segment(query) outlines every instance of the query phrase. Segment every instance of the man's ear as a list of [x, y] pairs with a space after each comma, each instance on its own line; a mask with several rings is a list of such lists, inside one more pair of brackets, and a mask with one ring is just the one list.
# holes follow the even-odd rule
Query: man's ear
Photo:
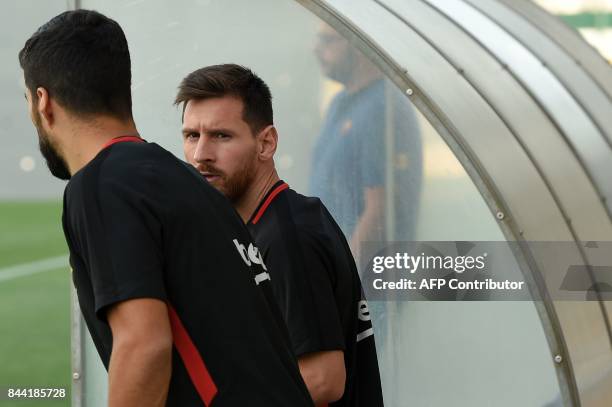
[[269, 125], [260, 131], [257, 137], [258, 139], [258, 156], [262, 161], [266, 161], [272, 159], [276, 151], [278, 142], [278, 134], [276, 129], [273, 125]]
[[38, 87], [36, 90], [36, 100], [35, 102], [36, 106], [34, 107], [38, 112], [42, 122], [46, 124], [46, 127], [51, 127], [54, 123], [54, 116], [53, 107], [48, 93], [46, 89], [42, 87]]

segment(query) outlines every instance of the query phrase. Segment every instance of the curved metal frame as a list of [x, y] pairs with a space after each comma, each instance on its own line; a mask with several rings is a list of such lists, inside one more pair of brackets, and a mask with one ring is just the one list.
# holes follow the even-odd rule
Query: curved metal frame
[[567, 25], [561, 20], [551, 15], [532, 1], [528, 0], [498, 0], [502, 3], [522, 16], [527, 20], [535, 27], [540, 30], [573, 58], [591, 77], [598, 85], [612, 100], [612, 74], [609, 63], [592, 47], [582, 39], [580, 35], [573, 29]]
[[[411, 100], [419, 109], [445, 141], [473, 180], [493, 214], [501, 213], [505, 215], [500, 227], [508, 240], [524, 241], [523, 236], [526, 232], [516, 222], [495, 182], [485, 169], [485, 166], [453, 122], [426, 92], [425, 88], [420, 88], [401, 63], [393, 59], [365, 33], [361, 30], [362, 26], [348, 20], [342, 12], [321, 1], [302, 1], [298, 0], [348, 39], [363, 52], [402, 89], [411, 89]], [[553, 303], [548, 295], [544, 281], [540, 274], [525, 272], [525, 277], [529, 286], [537, 291], [535, 297], [543, 299], [535, 303], [552, 352], [557, 355], [568, 355], [567, 349]], [[564, 364], [558, 371], [563, 400], [569, 400], [575, 405], [579, 405], [578, 397], [572, 370], [569, 364]], [[523, 271], [538, 270], [538, 263], [525, 246], [517, 259]], [[374, 10], [368, 9], [366, 14], [374, 21], [380, 16], [371, 14]], [[543, 207], [555, 207], [554, 201], [550, 200]], [[535, 174], [525, 178], [539, 179]], [[361, 2], [361, 7], [366, 2]], [[537, 223], [536, 218], [531, 218]]]
[[579, 63], [538, 27], [531, 24], [506, 5], [498, 1], [486, 0], [467, 0], [467, 2], [494, 21], [509, 34], [540, 59], [543, 65], [551, 71], [572, 95], [590, 117], [602, 135], [605, 135], [607, 143], [612, 147], [612, 116], [610, 112], [612, 108], [612, 98], [597, 83], [590, 74], [586, 71], [584, 66]]
[[[551, 153], [516, 129], [516, 116], [512, 122], [508, 115], [512, 113], [507, 105], [504, 112], [499, 97], [495, 102], [495, 92], [479, 87], [479, 80], [474, 80], [478, 72], [465, 69], [466, 58], [454, 60], [448, 53], [439, 49], [440, 44], [428, 37], [433, 29], [424, 27], [419, 31], [399, 15], [398, 11], [389, 5], [389, 0], [350, 2], [341, 0], [315, 1], [297, 0], [329, 23], [365, 53], [402, 89], [411, 89], [411, 100], [449, 145], [479, 189], [493, 213], [512, 210], [511, 219], [506, 218], [500, 225], [508, 240], [556, 240], [577, 241], [593, 235], [602, 240], [612, 239], [609, 217], [597, 193], [590, 186], [590, 179], [576, 158], [575, 152], [563, 137], [563, 127], [544, 109], [529, 86], [518, 79], [506, 63], [501, 62], [500, 69], [511, 73], [504, 79], [517, 82], [524, 93], [520, 96], [534, 105], [541, 113], [538, 120], [549, 129], [551, 142], [557, 144], [552, 154], [561, 154], [572, 168], [566, 169], [585, 190], [578, 198], [562, 185], [563, 179], [558, 172], [565, 170], [544, 158], [543, 154]], [[604, 308], [599, 303], [567, 304], [555, 303], [549, 299], [546, 285], [553, 278], [559, 279], [550, 270], [558, 270], [544, 258], [534, 258], [527, 248], [521, 259], [522, 269], [543, 300], [538, 308], [552, 351], [563, 350], [570, 362], [558, 371], [564, 400], [569, 405], [581, 405], [587, 398], [587, 384], [583, 383], [579, 387], [571, 357], [578, 355], [582, 337], [575, 332], [574, 319], [584, 317], [595, 323], [603, 337], [610, 337]], [[439, 53], [436, 63], [449, 65], [444, 77], [450, 78], [451, 69], [460, 75], [461, 80], [454, 81], [452, 86], [463, 88], [449, 91], [465, 92], [464, 96], [482, 107], [478, 120], [483, 121], [483, 116], [488, 115], [489, 125], [495, 126], [503, 137], [494, 137], [504, 148], [497, 145], [491, 150], [491, 143], [473, 136], [457, 113], [457, 107], [449, 105], [444, 96], [428, 87], [427, 78], [417, 78], [409, 68], [412, 58], [423, 58], [422, 54], [415, 55], [413, 41], [426, 41], [431, 48]], [[504, 176], [500, 171], [525, 171], [525, 166], [529, 166], [532, 177], [524, 177], [524, 183], [529, 184], [529, 205], [519, 200], [524, 197], [512, 188], [512, 176]], [[487, 162], [486, 154], [499, 157], [508, 152], [513, 158], [513, 165]], [[480, 52], [499, 64], [494, 54], [472, 38]], [[402, 33], [401, 40], [380, 34], [382, 24], [388, 32], [395, 26], [395, 34]], [[576, 243], [576, 259], [588, 264], [587, 257]], [[425, 62], [430, 68], [436, 56], [428, 55]], [[585, 213], [585, 201], [597, 214]], [[534, 216], [546, 218], [545, 222], [532, 222]], [[603, 356], [609, 358], [608, 349], [601, 349]], [[405, 43], [412, 43], [410, 50]], [[592, 158], [585, 154], [584, 160]], [[594, 116], [586, 116], [590, 121]]]

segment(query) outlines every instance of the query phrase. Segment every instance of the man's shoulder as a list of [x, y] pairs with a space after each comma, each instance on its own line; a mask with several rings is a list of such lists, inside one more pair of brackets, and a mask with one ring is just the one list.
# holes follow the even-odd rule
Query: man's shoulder
[[321, 229], [322, 224], [327, 221], [326, 217], [327, 211], [322, 201], [317, 197], [305, 196], [290, 188], [285, 193], [288, 206], [288, 212], [292, 222], [294, 223], [299, 230], [312, 228], [317, 229]]
[[102, 151], [98, 158], [97, 164], [104, 173], [110, 175], [137, 175], [141, 176], [148, 173], [157, 168], [170, 166], [174, 167], [180, 164], [180, 161], [174, 157], [171, 153], [154, 143], [119, 143]]
[[293, 189], [285, 187], [268, 205], [263, 216], [254, 223], [252, 221], [247, 224], [257, 243], [264, 249], [278, 245], [285, 245], [297, 243], [328, 247], [335, 242], [339, 242], [344, 239], [344, 236], [333, 218], [321, 200], [317, 197], [303, 195]]
[[289, 203], [291, 217], [296, 231], [300, 236], [321, 241], [327, 245], [333, 240], [344, 239], [344, 235], [323, 202], [317, 197], [305, 196], [291, 189], [287, 189], [287, 199]]
[[79, 172], [72, 178], [69, 184], [97, 184], [101, 181], [119, 180], [123, 183], [137, 182], [143, 178], [166, 172], [167, 168], [178, 167], [182, 163], [166, 150], [154, 143], [118, 143], [103, 150]]
[[125, 200], [130, 200], [149, 195], [156, 191], [163, 191], [176, 180], [180, 172], [178, 168], [181, 164], [180, 160], [168, 156], [169, 152], [152, 143], [129, 143], [125, 142], [113, 145], [99, 152], [97, 156], [71, 178], [65, 189], [65, 199], [69, 207], [73, 208], [81, 206], [85, 202], [120, 199]]

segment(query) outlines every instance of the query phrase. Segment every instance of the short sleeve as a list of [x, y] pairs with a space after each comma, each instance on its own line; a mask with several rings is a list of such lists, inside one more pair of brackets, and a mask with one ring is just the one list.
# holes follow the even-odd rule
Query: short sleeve
[[108, 306], [126, 300], [138, 298], [155, 298], [165, 301], [166, 297], [163, 275], [163, 265], [161, 245], [161, 225], [151, 206], [147, 204], [146, 194], [130, 185], [129, 181], [125, 183], [101, 178], [97, 183], [84, 185], [81, 205], [75, 208], [77, 226], [72, 228], [77, 233], [73, 238], [81, 249], [81, 255], [90, 278], [94, 296], [95, 312], [102, 321], [106, 319], [105, 312]]
[[332, 264], [326, 251], [324, 242], [321, 237], [298, 229], [293, 239], [279, 237], [271, 246], [275, 249], [267, 254], [265, 261], [270, 271], [272, 287], [287, 326], [294, 351], [297, 357], [311, 352], [341, 350], [345, 350], [345, 340], [333, 289], [334, 281]]

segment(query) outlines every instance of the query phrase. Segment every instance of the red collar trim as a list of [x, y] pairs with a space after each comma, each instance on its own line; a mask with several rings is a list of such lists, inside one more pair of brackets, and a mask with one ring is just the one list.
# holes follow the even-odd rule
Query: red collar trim
[[121, 137], [117, 137], [110, 140], [104, 145], [102, 149], [108, 148], [109, 147], [117, 143], [124, 142], [143, 142], [145, 141], [141, 138], [137, 136], [119, 136]]
[[269, 192], [267, 197], [261, 205], [254, 216], [252, 218], [251, 223], [254, 224], [258, 223], [258, 222], [263, 215], [267, 208], [275, 198], [278, 194], [284, 190], [289, 188], [288, 184], [282, 181]]

